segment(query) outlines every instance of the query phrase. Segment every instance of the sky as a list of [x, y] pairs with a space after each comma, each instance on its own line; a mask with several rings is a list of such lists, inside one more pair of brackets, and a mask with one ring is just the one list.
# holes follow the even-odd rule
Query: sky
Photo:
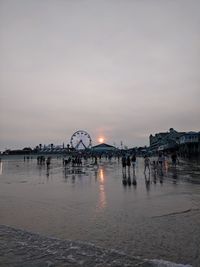
[[39, 144], [68, 144], [73, 133], [79, 130], [85, 130], [90, 134], [93, 144], [98, 144], [98, 138], [102, 137], [106, 143], [118, 146], [122, 143], [129, 147], [149, 145], [149, 134], [168, 131], [171, 127], [179, 131], [200, 131], [200, 18], [199, 14], [200, 6], [200, 0], [41, 0], [0, 0], [0, 150], [33, 147]]

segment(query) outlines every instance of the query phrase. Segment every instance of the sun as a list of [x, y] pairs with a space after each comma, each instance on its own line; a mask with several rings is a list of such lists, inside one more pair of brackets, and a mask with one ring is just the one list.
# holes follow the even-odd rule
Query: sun
[[104, 139], [105, 138], [102, 137], [98, 138], [98, 141], [101, 143], [105, 142], [104, 141]]

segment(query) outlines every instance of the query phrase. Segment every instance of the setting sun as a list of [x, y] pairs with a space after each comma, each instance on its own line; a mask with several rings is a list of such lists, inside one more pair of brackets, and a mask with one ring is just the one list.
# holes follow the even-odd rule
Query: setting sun
[[97, 140], [101, 143], [105, 142], [104, 141], [104, 138], [101, 137]]

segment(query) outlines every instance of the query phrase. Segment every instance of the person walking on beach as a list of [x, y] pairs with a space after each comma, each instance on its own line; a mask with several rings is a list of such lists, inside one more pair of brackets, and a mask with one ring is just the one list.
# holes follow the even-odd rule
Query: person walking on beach
[[124, 154], [122, 157], [122, 172], [125, 172], [126, 174], [126, 158]]
[[128, 157], [127, 155], [126, 164], [128, 168], [128, 173], [130, 173], [131, 160], [129, 155]]
[[160, 153], [158, 157], [158, 166], [162, 169], [164, 162], [164, 155]]
[[136, 155], [134, 153], [131, 159], [132, 164], [133, 168], [134, 169], [135, 169], [136, 163]]
[[145, 174], [147, 167], [148, 169], [150, 174], [150, 160], [148, 156], [146, 154], [144, 157], [144, 172]]
[[174, 151], [171, 156], [172, 161], [172, 165], [176, 167], [177, 161], [177, 153]]

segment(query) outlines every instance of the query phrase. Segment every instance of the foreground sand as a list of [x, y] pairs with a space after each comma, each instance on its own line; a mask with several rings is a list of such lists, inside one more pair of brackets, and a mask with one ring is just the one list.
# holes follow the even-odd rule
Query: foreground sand
[[0, 228], [0, 266], [24, 267], [44, 267], [46, 266], [50, 267], [57, 266], [55, 267], [74, 266], [101, 267], [114, 266], [118, 267], [125, 266], [154, 266], [153, 263], [142, 261], [113, 250], [109, 250], [98, 247], [91, 244], [87, 244], [83, 242], [75, 242], [68, 240], [60, 240], [55, 238], [42, 236], [41, 235], [1, 225]]

